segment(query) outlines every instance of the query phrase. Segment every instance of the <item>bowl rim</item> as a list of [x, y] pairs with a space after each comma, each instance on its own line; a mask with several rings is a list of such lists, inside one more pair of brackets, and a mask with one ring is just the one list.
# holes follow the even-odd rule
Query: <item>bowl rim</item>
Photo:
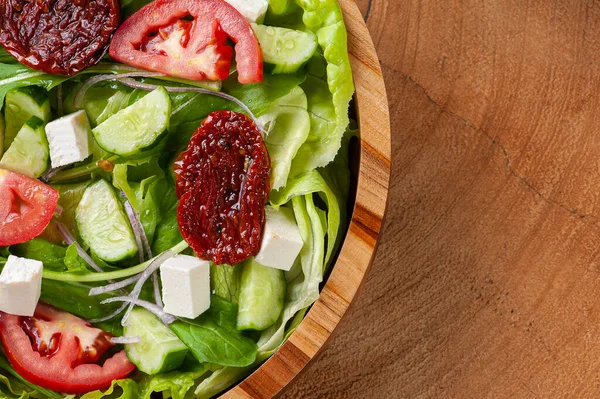
[[378, 58], [369, 32], [359, 9], [354, 0], [338, 0], [343, 12], [348, 35], [348, 49], [355, 87], [355, 97], [360, 135], [360, 159], [355, 203], [348, 231], [337, 260], [317, 300], [298, 327], [284, 345], [247, 378], [221, 396], [221, 398], [272, 398], [286, 386], [319, 354], [341, 320], [361, 286], [373, 260], [387, 204], [391, 166], [391, 138], [388, 105], [384, 82]]

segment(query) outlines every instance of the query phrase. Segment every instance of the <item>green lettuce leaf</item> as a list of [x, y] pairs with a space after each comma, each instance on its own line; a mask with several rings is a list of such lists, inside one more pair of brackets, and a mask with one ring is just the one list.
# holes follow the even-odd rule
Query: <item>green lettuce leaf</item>
[[306, 27], [316, 34], [326, 65], [324, 70], [322, 62], [316, 56], [311, 62], [309, 73], [313, 75], [303, 86], [308, 98], [308, 109], [311, 114], [311, 131], [308, 139], [299, 151], [292, 166], [291, 176], [326, 165], [334, 159], [340, 147], [342, 137], [349, 123], [348, 111], [349, 103], [354, 92], [354, 88], [347, 47], [347, 35], [340, 7], [336, 0], [296, 0], [296, 4], [304, 10], [302, 19]]
[[333, 253], [341, 222], [341, 212], [338, 200], [336, 195], [329, 186], [317, 170], [312, 170], [288, 181], [287, 185], [283, 190], [277, 191], [272, 191], [270, 197], [270, 204], [276, 208], [285, 204], [295, 197], [314, 193], [318, 193], [323, 196], [328, 208], [327, 217], [328, 222], [327, 231], [327, 239], [328, 243], [326, 252], [325, 263], [328, 263]]
[[302, 144], [307, 140], [311, 128], [311, 124], [307, 108], [307, 99], [301, 87], [296, 87], [290, 93], [274, 102], [271, 107], [258, 119], [269, 133], [265, 138], [265, 143], [267, 147], [271, 161], [271, 186], [274, 191], [284, 187], [288, 178], [293, 160]]
[[2, 353], [0, 353], [0, 397], [4, 398], [37, 399], [61, 399], [63, 395], [37, 386], [28, 382], [19, 375], [12, 367]]
[[130, 379], [125, 379], [123, 380], [119, 380], [113, 381], [112, 385], [104, 392], [99, 390], [90, 392], [82, 396], [81, 395], [81, 399], [100, 399], [108, 397], [116, 399], [136, 399], [140, 398], [139, 393], [138, 384], [134, 381]]

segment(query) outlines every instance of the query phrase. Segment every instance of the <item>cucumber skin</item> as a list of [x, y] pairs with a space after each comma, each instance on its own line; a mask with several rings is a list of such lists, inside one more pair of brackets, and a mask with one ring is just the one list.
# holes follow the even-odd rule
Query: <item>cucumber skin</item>
[[[23, 134], [36, 135], [31, 139], [39, 139], [39, 143], [35, 141], [35, 146], [28, 140], [28, 148], [20, 148], [26, 151], [26, 155], [19, 151], [15, 151], [16, 147], [10, 147], [2, 155], [0, 161], [0, 165], [16, 172], [35, 178], [41, 176], [48, 167], [50, 158], [48, 144], [44, 129], [45, 122], [36, 116], [32, 116], [29, 120], [25, 122], [13, 140], [13, 145], [19, 136], [22, 130]], [[32, 147], [38, 148], [39, 153], [34, 154], [33, 158], [29, 158], [32, 153]], [[28, 128], [30, 132], [24, 131], [23, 128]], [[23, 167], [27, 164], [27, 168]], [[36, 145], [39, 144], [44, 147]]]
[[44, 105], [45, 102], [49, 100], [46, 90], [38, 86], [25, 86], [17, 89], [17, 91], [26, 95], [34, 100], [40, 107]]
[[[250, 330], [261, 331], [270, 327], [276, 323], [283, 309], [285, 297], [287, 289], [287, 283], [285, 277], [285, 271], [261, 265], [252, 258], [244, 263], [241, 277], [238, 309], [237, 326], [237, 330]], [[269, 285], [265, 290], [265, 284]]]
[[[36, 116], [41, 118], [44, 122], [48, 122], [51, 118], [50, 102], [46, 91], [38, 86], [27, 86], [7, 91], [5, 102], [5, 125], [3, 143], [4, 151], [8, 149], [21, 128], [31, 116]], [[17, 106], [19, 110], [15, 115], [12, 106]], [[28, 118], [23, 118], [23, 114]], [[24, 113], [23, 108], [27, 111]]]
[[[251, 26], [260, 45], [263, 53], [263, 68], [266, 73], [277, 74], [290, 74], [295, 73], [304, 68], [314, 55], [318, 47], [317, 37], [311, 32], [295, 31], [296, 30], [281, 27], [261, 25], [252, 23]], [[285, 57], [285, 54], [275, 54], [271, 53], [272, 48], [271, 41], [283, 38], [288, 34], [293, 34], [297, 35], [296, 39], [299, 39], [302, 48], [307, 48], [312, 49], [304, 54], [302, 59], [289, 63], [289, 58]], [[267, 33], [269, 29], [273, 30], [274, 34]], [[308, 47], [307, 43], [311, 44]]]
[[[130, 361], [136, 365], [140, 371], [150, 375], [168, 372], [176, 369], [184, 362], [185, 358], [189, 351], [186, 345], [167, 327], [153, 314], [144, 309], [136, 308], [132, 312], [128, 320], [128, 325], [124, 327], [124, 336], [140, 336], [140, 342], [135, 344], [125, 344], [126, 353]], [[165, 346], [164, 341], [158, 345], [158, 349], [151, 345], [156, 343], [156, 335], [147, 335], [150, 333], [143, 327], [156, 327], [158, 333], [172, 337], [173, 344], [169, 344], [169, 350], [164, 353]], [[139, 350], [139, 345], [144, 345], [144, 339], [146, 339], [150, 349], [149, 353], [144, 353]], [[153, 362], [157, 359], [163, 359], [159, 362]]]
[[[137, 254], [138, 250], [133, 234], [134, 234], [129, 224], [128, 219], [117, 196], [112, 187], [109, 183], [102, 179], [88, 186], [85, 191], [80, 202], [75, 211], [75, 218], [79, 234], [84, 241], [99, 258], [110, 263], [114, 263], [129, 259]], [[117, 205], [117, 212], [120, 212], [131, 235], [131, 248], [118, 256], [108, 256], [104, 253], [99, 253], [93, 249], [95, 245], [90, 245], [93, 241], [88, 237], [93, 235], [93, 233], [89, 232], [86, 226], [89, 223], [86, 221], [82, 222], [83, 217], [80, 212], [90, 212], [89, 208], [82, 211], [80, 207], [86, 196], [87, 191], [94, 188], [97, 184], [106, 184], [108, 189], [112, 191], [110, 193]]]
[[[92, 133], [98, 145], [103, 149], [108, 152], [127, 157], [134, 156], [157, 147], [163, 144], [164, 139], [168, 134], [172, 102], [168, 93], [162, 86], [147, 94], [131, 104], [126, 108], [109, 117], [93, 129], [92, 128]], [[123, 118], [121, 113], [131, 107], [135, 107], [136, 103], [157, 92], [160, 92], [167, 100], [166, 119], [166, 123], [163, 130], [159, 133], [151, 143], [145, 146], [141, 146], [127, 151], [113, 147], [107, 141], [101, 137], [106, 134], [101, 129], [105, 129], [105, 125], [113, 118]], [[135, 96], [130, 96], [130, 101], [133, 97]]]

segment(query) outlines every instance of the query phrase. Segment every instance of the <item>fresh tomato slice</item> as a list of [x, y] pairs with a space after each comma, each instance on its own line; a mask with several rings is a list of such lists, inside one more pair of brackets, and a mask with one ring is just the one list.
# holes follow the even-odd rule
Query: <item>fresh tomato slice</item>
[[111, 56], [118, 61], [140, 68], [164, 73], [172, 76], [196, 80], [221, 80], [228, 77], [233, 50], [226, 44], [227, 38], [231, 39], [235, 44], [238, 79], [240, 83], [253, 83], [262, 81], [262, 54], [257, 40], [250, 25], [234, 7], [222, 0], [157, 0], [140, 9], [122, 24], [113, 37], [109, 52]]
[[33, 317], [15, 316], [0, 312], [0, 339], [10, 363], [17, 373], [30, 382], [45, 388], [69, 394], [82, 394], [95, 390], [108, 388], [113, 380], [124, 378], [134, 370], [135, 366], [128, 360], [125, 351], [121, 351], [104, 361], [103, 365], [95, 364], [113, 344], [109, 342], [110, 334], [94, 327], [82, 319], [40, 302]]
[[7, 246], [27, 241], [41, 234], [49, 223], [56, 208], [59, 195], [57, 191], [40, 181], [11, 171], [0, 169], [0, 246]]

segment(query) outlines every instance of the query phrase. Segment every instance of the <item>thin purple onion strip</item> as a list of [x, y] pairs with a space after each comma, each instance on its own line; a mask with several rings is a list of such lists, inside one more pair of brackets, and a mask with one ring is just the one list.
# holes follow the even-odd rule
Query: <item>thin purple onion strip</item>
[[152, 275], [153, 288], [154, 292], [155, 303], [162, 308], [164, 305], [161, 297], [161, 293], [159, 284], [158, 273], [156, 270]]
[[78, 255], [91, 267], [96, 271], [101, 273], [105, 271], [96, 264], [93, 260], [88, 254], [76, 241], [65, 225], [57, 221], [56, 225], [60, 234], [61, 234], [64, 240], [70, 245], [75, 244], [77, 251]]
[[128, 286], [138, 281], [141, 274], [137, 274], [121, 281], [114, 283], [102, 286], [92, 288], [89, 292], [89, 296], [95, 296], [100, 295], [118, 290]]
[[128, 305], [127, 303], [123, 303], [119, 308], [112, 313], [104, 317], [95, 319], [88, 320], [88, 322], [93, 324], [95, 323], [99, 323], [107, 321], [111, 319], [112, 319], [120, 314], [126, 309]]
[[[174, 255], [174, 251], [168, 250], [161, 254], [156, 257], [144, 271], [140, 274], [137, 282], [129, 297], [134, 300], [138, 299], [144, 284], [159, 267], [165, 261]], [[125, 324], [132, 310], [135, 303], [131, 302], [127, 311], [122, 320], [122, 325], [126, 325]]]
[[124, 206], [125, 204], [125, 209], [130, 222], [135, 234], [134, 234], [136, 242], [138, 248], [139, 262], [143, 263], [145, 259], [144, 254], [144, 248], [142, 243], [141, 236], [143, 232], [143, 228], [139, 219], [137, 212], [133, 208], [129, 200], [126, 200]]
[[109, 298], [101, 302], [101, 304], [106, 304], [114, 302], [125, 302], [131, 305], [139, 306], [144, 308], [155, 314], [162, 322], [166, 324], [170, 324], [177, 320], [176, 317], [167, 313], [161, 308], [155, 304], [144, 300], [127, 296], [117, 297]]
[[156, 72], [149, 72], [138, 71], [134, 72], [131, 72], [119, 74], [111, 74], [97, 75], [87, 80], [79, 90], [75, 96], [73, 100], [73, 104], [74, 108], [79, 109], [83, 107], [84, 97], [89, 88], [98, 83], [103, 81], [112, 80], [119, 80], [120, 78], [141, 77], [149, 77], [164, 76], [164, 74]]

